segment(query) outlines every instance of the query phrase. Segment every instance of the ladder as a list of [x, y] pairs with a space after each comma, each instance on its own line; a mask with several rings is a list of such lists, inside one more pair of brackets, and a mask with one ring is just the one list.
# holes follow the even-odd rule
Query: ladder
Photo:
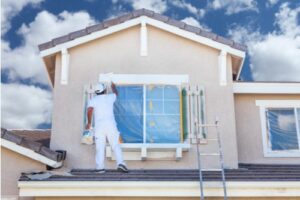
[[218, 153], [200, 153], [199, 142], [199, 134], [196, 132], [195, 136], [196, 134], [197, 153], [197, 158], [198, 164], [199, 176], [200, 198], [202, 200], [204, 200], [204, 196], [203, 177], [201, 165], [201, 156], [219, 156], [219, 162], [221, 167], [220, 172], [221, 170], [222, 179], [222, 183], [224, 195], [224, 200], [227, 200], [227, 192], [225, 174], [224, 167], [224, 163], [222, 147], [220, 138], [219, 123], [217, 117], [214, 124], [199, 124], [196, 119], [195, 122], [195, 126], [201, 128], [215, 128], [216, 130], [217, 138], [213, 139], [207, 139], [205, 140], [212, 141], [217, 141], [218, 143]]

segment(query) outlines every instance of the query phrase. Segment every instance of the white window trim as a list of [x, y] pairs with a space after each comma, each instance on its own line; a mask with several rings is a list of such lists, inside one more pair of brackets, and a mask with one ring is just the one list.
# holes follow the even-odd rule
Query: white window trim
[[267, 128], [266, 109], [269, 108], [294, 108], [296, 117], [295, 117], [297, 129], [298, 144], [300, 145], [300, 138], [299, 127], [297, 117], [297, 108], [300, 108], [300, 101], [298, 100], [256, 100], [256, 105], [260, 107], [260, 113], [261, 127], [262, 139], [263, 145], [264, 157], [300, 157], [300, 147], [299, 150], [293, 150], [277, 151], [273, 151], [269, 148], [269, 144]]
[[189, 75], [185, 74], [176, 74], [172, 75], [166, 74], [113, 74], [110, 73], [106, 74], [100, 74], [99, 77], [99, 82], [107, 82], [112, 81], [117, 84], [142, 84], [140, 85], [147, 84], [157, 84], [176, 85], [187, 84], [189, 81]]

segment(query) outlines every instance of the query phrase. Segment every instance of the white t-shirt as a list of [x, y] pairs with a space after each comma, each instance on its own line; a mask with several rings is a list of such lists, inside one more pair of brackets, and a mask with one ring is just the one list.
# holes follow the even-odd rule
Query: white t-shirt
[[113, 94], [107, 94], [97, 95], [91, 99], [88, 103], [88, 107], [93, 107], [94, 111], [94, 117], [95, 127], [96, 129], [100, 128], [104, 126], [115, 126], [116, 124], [114, 116], [113, 107], [114, 109], [114, 103], [116, 100], [116, 94], [112, 93]]

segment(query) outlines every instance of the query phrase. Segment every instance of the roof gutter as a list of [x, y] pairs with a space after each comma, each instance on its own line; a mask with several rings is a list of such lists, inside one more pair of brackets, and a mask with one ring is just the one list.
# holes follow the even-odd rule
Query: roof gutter
[[[18, 186], [20, 189], [18, 194], [22, 197], [26, 197], [30, 196], [39, 197], [43, 196], [44, 197], [89, 197], [93, 196], [112, 197], [174, 197], [199, 197], [200, 193], [199, 188], [199, 182], [195, 181], [19, 181]], [[229, 197], [296, 197], [300, 196], [300, 182], [294, 182], [282, 181], [278, 182], [272, 181], [227, 181], [227, 191]], [[204, 182], [205, 194], [208, 197], [223, 197], [223, 189], [220, 184], [220, 182]]]

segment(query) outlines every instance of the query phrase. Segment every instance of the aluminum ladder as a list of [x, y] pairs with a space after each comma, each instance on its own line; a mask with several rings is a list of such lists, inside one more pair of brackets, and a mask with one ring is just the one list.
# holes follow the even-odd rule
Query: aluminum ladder
[[199, 124], [196, 119], [195, 123], [195, 127], [196, 126], [200, 128], [215, 128], [216, 130], [217, 138], [213, 139], [205, 139], [208, 141], [217, 141], [218, 143], [218, 153], [200, 153], [199, 142], [199, 135], [197, 131], [195, 135], [196, 135], [197, 153], [197, 158], [198, 164], [199, 175], [200, 199], [203, 200], [204, 200], [204, 196], [203, 177], [201, 165], [201, 156], [219, 156], [219, 162], [221, 167], [220, 172], [221, 170], [222, 179], [222, 183], [224, 195], [224, 200], [227, 200], [227, 192], [225, 175], [224, 164], [223, 154], [220, 136], [219, 126], [219, 122], [217, 118], [216, 119], [214, 124]]

